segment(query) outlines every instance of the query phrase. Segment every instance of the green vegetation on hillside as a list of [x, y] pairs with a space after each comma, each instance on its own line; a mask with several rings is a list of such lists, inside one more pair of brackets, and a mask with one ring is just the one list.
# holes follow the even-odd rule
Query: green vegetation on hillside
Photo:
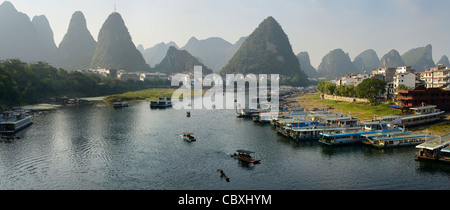
[[308, 77], [300, 68], [299, 62], [293, 51], [287, 36], [281, 27], [273, 17], [267, 17], [259, 26], [245, 41], [226, 66], [221, 71], [222, 74], [235, 74], [239, 73], [244, 74], [279, 74], [281, 77], [281, 84], [289, 85], [304, 86], [308, 85]]

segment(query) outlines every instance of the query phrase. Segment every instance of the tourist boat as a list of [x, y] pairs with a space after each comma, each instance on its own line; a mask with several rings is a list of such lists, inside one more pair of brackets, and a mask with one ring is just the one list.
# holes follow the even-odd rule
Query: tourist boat
[[419, 150], [417, 156], [418, 158], [422, 159], [437, 160], [446, 162], [450, 163], [450, 134], [448, 134], [448, 135], [440, 137], [441, 136], [436, 136], [433, 138], [427, 140], [426, 142], [415, 147]]
[[373, 122], [369, 122], [364, 125], [363, 129], [357, 130], [344, 130], [339, 133], [321, 133], [322, 137], [319, 141], [320, 142], [327, 145], [336, 145], [356, 143], [360, 143], [365, 138], [361, 135], [368, 134], [380, 133], [396, 131], [402, 131], [398, 127], [390, 124], [384, 123]]
[[3, 134], [10, 134], [15, 133], [29, 126], [33, 123], [32, 120], [32, 116], [27, 113], [23, 111], [15, 111], [13, 112], [4, 112], [0, 119], [0, 133]]
[[264, 112], [270, 112], [270, 110], [266, 109], [240, 109], [240, 112], [236, 111], [236, 117], [241, 118], [253, 118], [253, 115], [258, 114]]
[[265, 124], [266, 123], [271, 123], [281, 117], [284, 119], [285, 119], [287, 112], [261, 112], [263, 113], [253, 114], [252, 117], [254, 122], [257, 122]]
[[410, 133], [408, 132], [397, 132], [399, 133], [388, 134], [387, 133], [385, 137], [379, 137], [381, 136], [367, 138], [362, 141], [365, 144], [373, 146], [379, 148], [395, 147], [410, 146], [415, 146], [424, 143], [429, 138], [433, 137], [434, 135], [427, 134], [417, 135], [413, 135], [401, 134], [404, 133]]
[[156, 101], [151, 101], [150, 103], [150, 107], [153, 108], [165, 108], [172, 107], [172, 103], [171, 98], [167, 97], [169, 98], [160, 97], [162, 98], [158, 98], [160, 99]]
[[250, 155], [254, 153], [254, 152], [246, 150], [237, 150], [236, 153], [235, 153], [231, 156], [234, 157], [240, 160], [241, 161], [248, 163], [259, 164], [260, 162], [260, 160], [256, 160]]
[[184, 139], [185, 141], [190, 142], [196, 141], [195, 137], [192, 136], [193, 134], [194, 133], [184, 132], [180, 137]]
[[438, 106], [433, 105], [429, 105], [427, 106], [423, 105], [418, 107], [411, 108], [409, 109], [413, 111], [413, 114], [407, 115], [394, 115], [382, 116], [374, 117], [374, 121], [385, 122], [400, 126], [406, 126], [404, 127], [413, 126], [429, 123], [440, 120], [442, 116], [445, 112], [435, 108]]
[[342, 127], [320, 126], [309, 126], [307, 127], [299, 127], [291, 128], [291, 129], [286, 132], [288, 132], [288, 136], [297, 141], [318, 140], [322, 137], [321, 133], [332, 133], [348, 131], [355, 130], [359, 130], [362, 128], [360, 127]]
[[129, 105], [129, 103], [128, 102], [124, 102], [116, 101], [118, 102], [114, 102], [113, 106], [115, 107], [113, 108], [117, 108], [128, 107]]
[[278, 132], [287, 137], [290, 137], [298, 141], [305, 140], [317, 140], [321, 138], [321, 133], [333, 133], [351, 130], [359, 130], [363, 128], [359, 124], [359, 119], [351, 116], [346, 116], [338, 114], [331, 114], [333, 115], [315, 116], [310, 116], [309, 121], [303, 122], [289, 122], [284, 126], [280, 126], [275, 128]]

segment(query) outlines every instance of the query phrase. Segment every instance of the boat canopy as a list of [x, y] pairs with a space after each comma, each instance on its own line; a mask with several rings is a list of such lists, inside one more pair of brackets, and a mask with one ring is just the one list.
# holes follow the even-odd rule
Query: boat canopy
[[255, 152], [253, 152], [248, 150], [240, 150], [242, 149], [236, 151], [239, 153], [251, 154]]
[[387, 138], [373, 138], [376, 140], [382, 141], [399, 140], [405, 139], [418, 138], [425, 138], [432, 137], [435, 135], [410, 135], [406, 136], [393, 137]]
[[361, 136], [369, 138], [372, 137], [384, 137], [389, 135], [390, 136], [394, 136], [399, 135], [412, 133], [412, 131], [402, 131], [398, 132], [394, 131], [395, 132], [388, 132], [384, 133], [380, 132], [371, 134], [365, 134], [361, 135]]

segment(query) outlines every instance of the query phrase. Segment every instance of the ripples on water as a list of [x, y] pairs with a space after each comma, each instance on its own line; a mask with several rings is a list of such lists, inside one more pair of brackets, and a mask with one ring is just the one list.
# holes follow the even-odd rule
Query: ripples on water
[[[111, 107], [84, 106], [68, 107], [41, 115], [35, 116], [33, 125], [20, 133], [23, 138], [10, 143], [0, 143], [0, 189], [174, 189], [185, 190], [208, 189], [227, 190], [231, 189], [254, 190], [262, 189], [275, 190], [340, 189], [450, 189], [450, 166], [446, 164], [415, 160], [416, 148], [403, 148], [380, 150], [360, 145], [355, 145], [340, 147], [328, 147], [315, 142], [294, 142], [277, 134], [270, 126], [256, 124], [249, 120], [235, 118], [234, 110], [191, 110], [192, 118], [187, 118], [184, 110], [151, 110], [146, 102], [130, 103], [130, 107], [116, 110]], [[254, 150], [256, 158], [261, 160], [261, 164], [246, 166], [229, 156], [238, 149]], [[178, 136], [185, 131], [193, 132], [198, 140], [192, 143], [185, 142]], [[231, 181], [227, 182], [220, 177], [216, 169], [223, 169]]]

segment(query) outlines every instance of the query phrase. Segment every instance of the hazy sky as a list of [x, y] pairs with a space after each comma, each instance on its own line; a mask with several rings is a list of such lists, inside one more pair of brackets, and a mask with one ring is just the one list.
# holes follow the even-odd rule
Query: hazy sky
[[220, 37], [232, 43], [236, 42], [240, 37], [247, 36], [268, 16], [273, 16], [281, 25], [289, 38], [295, 54], [305, 50], [310, 54], [312, 65], [316, 67], [320, 64], [322, 58], [333, 49], [340, 48], [349, 53], [351, 60], [366, 49], [374, 49], [380, 58], [392, 49], [397, 49], [401, 55], [411, 48], [422, 47], [432, 43], [435, 63], [444, 55], [450, 56], [450, 11], [450, 0], [220, 0], [59, 0], [10, 0], [18, 11], [25, 13], [31, 18], [36, 15], [44, 15], [48, 18], [54, 33], [55, 43], [59, 44], [67, 30], [71, 16], [76, 11], [82, 11], [86, 17], [89, 30], [96, 40], [103, 23], [116, 5], [124, 20], [136, 45], [143, 44], [146, 49], [158, 43], [174, 41], [182, 48], [192, 36], [202, 39], [213, 37]]

